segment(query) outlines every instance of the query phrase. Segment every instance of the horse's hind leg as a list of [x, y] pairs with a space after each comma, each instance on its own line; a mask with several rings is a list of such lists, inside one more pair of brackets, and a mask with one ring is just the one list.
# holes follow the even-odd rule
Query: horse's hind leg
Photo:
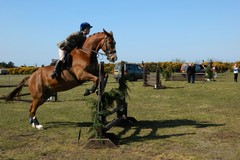
[[43, 125], [40, 125], [36, 117], [36, 113], [37, 109], [41, 104], [40, 100], [36, 99], [33, 99], [32, 103], [29, 110], [30, 114], [29, 112], [30, 121], [29, 119], [31, 125], [33, 125], [31, 126], [40, 130], [41, 129], [43, 129]]

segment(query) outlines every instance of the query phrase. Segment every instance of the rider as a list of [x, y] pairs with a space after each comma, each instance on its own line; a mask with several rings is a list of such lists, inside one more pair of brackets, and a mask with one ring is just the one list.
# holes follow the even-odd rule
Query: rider
[[64, 40], [58, 43], [57, 45], [59, 49], [59, 59], [56, 63], [54, 70], [51, 76], [52, 78], [53, 79], [61, 75], [62, 62], [66, 54], [71, 52], [74, 48], [81, 48], [83, 44], [86, 39], [86, 37], [90, 32], [90, 30], [92, 27], [89, 23], [85, 22], [80, 25], [80, 31], [76, 32], [75, 32], [70, 35]]

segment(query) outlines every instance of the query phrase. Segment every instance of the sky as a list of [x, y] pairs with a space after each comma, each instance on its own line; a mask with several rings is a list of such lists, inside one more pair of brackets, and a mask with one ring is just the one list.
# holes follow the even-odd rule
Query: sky
[[[58, 49], [56, 44], [64, 39], [73, 32], [79, 31], [79, 27], [82, 22], [89, 22], [93, 27], [90, 34], [103, 31], [103, 27], [106, 31], [112, 31], [116, 42], [116, 48], [118, 56], [118, 61], [123, 60], [129, 62], [141, 63], [142, 61], [147, 62], [157, 62], [174, 61], [197, 62], [212, 60], [216, 61], [231, 62], [240, 61], [240, 0], [123, 0], [119, 1], [109, 0], [93, 0], [91, 1], [81, 0], [0, 0], [0, 62], [12, 62], [17, 66], [25, 65], [30, 66], [50, 65], [52, 59], [58, 59]], [[105, 57], [100, 57], [99, 61], [103, 61], [108, 62]]]

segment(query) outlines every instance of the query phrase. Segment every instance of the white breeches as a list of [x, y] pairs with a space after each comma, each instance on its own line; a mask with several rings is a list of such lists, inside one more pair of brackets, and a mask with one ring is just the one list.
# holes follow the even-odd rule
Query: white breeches
[[67, 52], [63, 50], [59, 49], [59, 60], [62, 61], [63, 61], [64, 57]]

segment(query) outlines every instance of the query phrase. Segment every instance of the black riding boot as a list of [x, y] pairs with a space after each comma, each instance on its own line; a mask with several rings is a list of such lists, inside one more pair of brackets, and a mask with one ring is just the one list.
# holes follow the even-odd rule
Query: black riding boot
[[60, 76], [61, 76], [62, 62], [63, 61], [58, 60], [56, 63], [54, 70], [51, 76], [52, 79], [56, 78]]

